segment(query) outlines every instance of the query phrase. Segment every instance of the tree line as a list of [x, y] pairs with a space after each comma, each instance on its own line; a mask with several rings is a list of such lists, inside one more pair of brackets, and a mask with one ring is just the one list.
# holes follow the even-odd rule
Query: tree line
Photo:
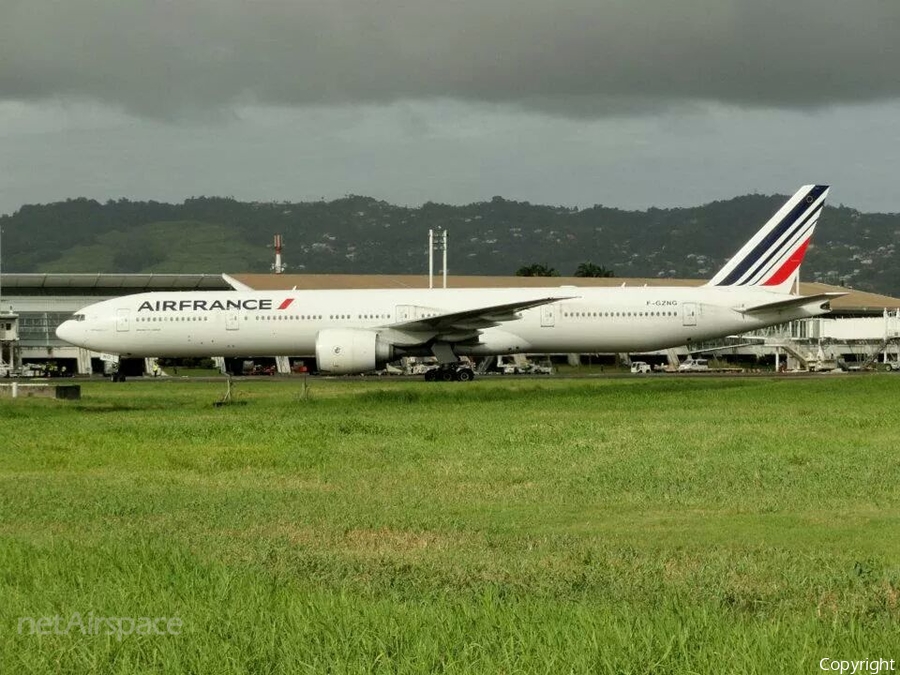
[[[557, 277], [561, 275], [556, 269], [543, 263], [534, 263], [520, 267], [516, 272], [516, 276], [529, 277]], [[594, 264], [593, 262], [584, 262], [579, 264], [575, 271], [573, 276], [585, 278], [587, 277], [602, 278], [607, 278], [615, 276], [613, 271], [601, 265]]]
[[[628, 211], [599, 205], [580, 209], [532, 204], [499, 198], [465, 205], [451, 205], [429, 202], [417, 207], [399, 206], [363, 196], [308, 202], [242, 202], [229, 198], [195, 197], [178, 204], [121, 200], [104, 202], [84, 199], [23, 207], [13, 214], [1, 216], [3, 272], [215, 273], [268, 272], [272, 263], [271, 238], [277, 233], [283, 235], [288, 273], [427, 274], [426, 244], [428, 229], [447, 229], [450, 234], [449, 265], [452, 275], [551, 275], [575, 270], [575, 276], [605, 276], [614, 272], [616, 277], [709, 279], [784, 202], [785, 196], [748, 195], [695, 207]], [[900, 214], [863, 213], [841, 205], [830, 205], [823, 211], [801, 272], [802, 279], [900, 296]]]

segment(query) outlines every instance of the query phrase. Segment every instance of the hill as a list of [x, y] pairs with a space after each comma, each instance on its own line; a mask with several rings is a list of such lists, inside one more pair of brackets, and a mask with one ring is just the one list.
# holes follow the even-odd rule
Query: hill
[[[3, 232], [4, 272], [260, 272], [268, 270], [273, 255], [268, 247], [275, 232], [284, 235], [285, 258], [290, 270], [323, 273], [421, 273], [427, 269], [426, 240], [428, 228], [447, 228], [450, 233], [450, 264], [453, 274], [511, 275], [522, 265], [539, 262], [570, 275], [581, 262], [590, 261], [609, 268], [621, 277], [708, 277], [783, 203], [785, 196], [749, 195], [696, 207], [632, 211], [596, 206], [584, 209], [538, 205], [498, 198], [462, 206], [428, 203], [416, 208], [393, 205], [367, 197], [351, 196], [339, 200], [296, 203], [248, 203], [226, 198], [191, 198], [181, 204], [77, 199], [43, 205], [29, 205], [0, 219]], [[837, 205], [825, 209], [803, 269], [803, 278], [900, 295], [900, 268], [895, 261], [900, 235], [900, 214], [872, 214]]]

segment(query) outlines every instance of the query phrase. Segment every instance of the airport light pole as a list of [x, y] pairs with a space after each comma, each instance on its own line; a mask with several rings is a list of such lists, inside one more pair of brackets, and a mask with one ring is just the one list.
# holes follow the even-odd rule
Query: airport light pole
[[429, 275], [429, 289], [433, 289], [434, 259], [434, 234], [433, 229], [429, 229], [428, 238], [428, 253]]
[[448, 273], [447, 266], [448, 233], [446, 229], [443, 232], [443, 241], [442, 245], [443, 251], [443, 288], [446, 289], [447, 287], [447, 277]]
[[[429, 277], [429, 289], [434, 289], [434, 253], [435, 243], [434, 230], [429, 228], [428, 241]], [[448, 272], [447, 267], [448, 233], [446, 229], [441, 231], [441, 237], [439, 245], [442, 250], [442, 262], [443, 288], [447, 288], [447, 278]]]

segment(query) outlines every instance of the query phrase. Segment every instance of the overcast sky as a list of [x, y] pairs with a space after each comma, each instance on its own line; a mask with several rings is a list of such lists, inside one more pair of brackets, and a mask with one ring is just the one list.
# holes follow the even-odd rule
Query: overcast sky
[[429, 200], [463, 204], [497, 195], [539, 203], [633, 207], [691, 205], [750, 192], [789, 193], [804, 182], [832, 183], [832, 200], [865, 210], [900, 211], [900, 0], [891, 0], [473, 0], [0, 0], [0, 214], [24, 205], [79, 196], [177, 201], [196, 195], [228, 195], [247, 200], [303, 200], [363, 194], [413, 206]]

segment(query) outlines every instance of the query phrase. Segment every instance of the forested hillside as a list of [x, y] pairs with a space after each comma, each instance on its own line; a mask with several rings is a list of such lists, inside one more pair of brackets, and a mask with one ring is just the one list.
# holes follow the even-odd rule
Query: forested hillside
[[[599, 206], [585, 209], [535, 205], [496, 197], [490, 201], [460, 206], [427, 203], [417, 208], [396, 206], [366, 197], [353, 196], [329, 202], [279, 203], [246, 203], [224, 198], [194, 198], [177, 205], [150, 202], [74, 200], [44, 205], [30, 205], [1, 218], [4, 272], [247, 272], [268, 270], [273, 256], [269, 247], [274, 233], [283, 234], [288, 271], [347, 273], [423, 273], [427, 271], [426, 240], [428, 228], [450, 230], [450, 272], [460, 274], [510, 275], [523, 265], [539, 262], [570, 276], [579, 264], [589, 261], [614, 271], [617, 277], [709, 277], [781, 204], [786, 197], [750, 195], [691, 208], [627, 211]], [[896, 261], [900, 228], [900, 214], [868, 214], [840, 206], [825, 208], [803, 269], [804, 278], [900, 295], [900, 268]]]

